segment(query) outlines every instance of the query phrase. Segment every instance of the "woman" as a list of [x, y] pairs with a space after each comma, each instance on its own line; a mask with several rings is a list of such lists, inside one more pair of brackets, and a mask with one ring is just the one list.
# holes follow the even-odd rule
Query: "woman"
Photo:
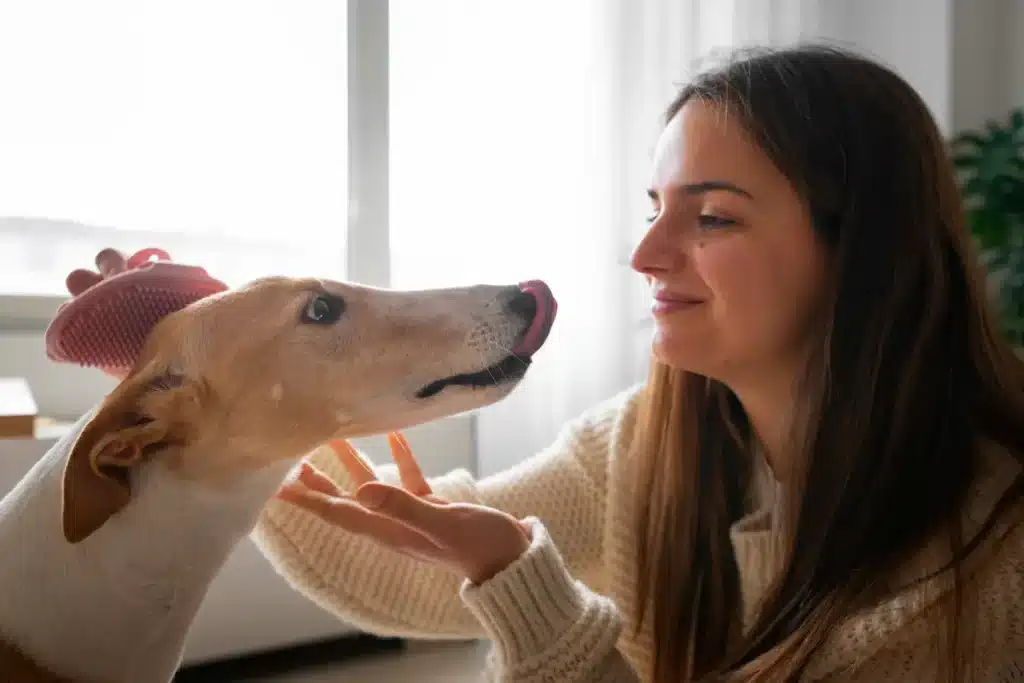
[[399, 436], [391, 438], [398, 469], [368, 470], [344, 443], [318, 451], [263, 514], [255, 539], [276, 568], [302, 593], [368, 631], [417, 637], [488, 636], [496, 643], [490, 671], [496, 681], [633, 682], [721, 681], [1013, 681], [1024, 666], [1024, 545], [1021, 460], [1024, 455], [1024, 364], [997, 332], [942, 139], [919, 96], [895, 74], [859, 57], [825, 48], [753, 52], [693, 80], [671, 104], [652, 168], [650, 225], [631, 262], [653, 287], [655, 323], [652, 372], [645, 386], [625, 392], [569, 424], [549, 449], [509, 471], [476, 482], [463, 471], [425, 482]]

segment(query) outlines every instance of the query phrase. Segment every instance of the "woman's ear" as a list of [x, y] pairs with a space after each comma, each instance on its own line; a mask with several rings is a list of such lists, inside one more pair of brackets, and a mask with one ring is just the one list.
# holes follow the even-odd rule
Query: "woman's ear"
[[199, 384], [152, 362], [129, 375], [107, 398], [77, 438], [68, 457], [63, 477], [62, 521], [65, 538], [71, 543], [78, 543], [99, 529], [111, 517], [127, 505], [131, 497], [131, 471], [149, 454], [171, 445], [185, 443], [197, 423], [202, 395]]

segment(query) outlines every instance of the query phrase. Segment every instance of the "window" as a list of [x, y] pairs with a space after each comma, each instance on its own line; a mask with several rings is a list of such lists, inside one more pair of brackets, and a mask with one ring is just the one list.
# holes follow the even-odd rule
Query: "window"
[[43, 414], [70, 419], [90, 408], [113, 385], [97, 372], [51, 362], [44, 356], [41, 333], [65, 296], [64, 278], [72, 268], [90, 266], [97, 250], [110, 245], [129, 252], [149, 245], [165, 248], [177, 260], [201, 264], [232, 286], [266, 274], [320, 275], [387, 286], [389, 269], [387, 218], [387, 2], [383, 0], [37, 0], [0, 4], [0, 177], [0, 376], [27, 377]]
[[63, 277], [73, 268], [90, 264], [98, 248], [114, 245], [128, 251], [157, 244], [179, 260], [201, 264], [232, 285], [269, 273], [344, 276], [348, 196], [348, 88], [347, 3], [331, 0], [36, 0], [0, 3], [0, 151], [0, 295], [64, 295]]

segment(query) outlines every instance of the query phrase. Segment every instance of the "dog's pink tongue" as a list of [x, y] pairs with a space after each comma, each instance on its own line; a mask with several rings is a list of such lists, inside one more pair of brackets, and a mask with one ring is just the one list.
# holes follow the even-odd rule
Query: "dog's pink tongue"
[[512, 351], [513, 355], [529, 357], [536, 353], [544, 344], [549, 334], [557, 313], [557, 302], [549, 286], [541, 280], [531, 280], [520, 284], [520, 289], [534, 297], [537, 305], [536, 313], [532, 322], [520, 343]]

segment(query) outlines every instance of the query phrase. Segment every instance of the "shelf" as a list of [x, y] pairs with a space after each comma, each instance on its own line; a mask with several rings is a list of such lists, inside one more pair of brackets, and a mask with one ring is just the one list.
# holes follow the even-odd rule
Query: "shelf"
[[47, 447], [61, 438], [70, 432], [74, 425], [74, 421], [56, 420], [45, 418], [36, 418], [35, 433], [33, 436], [7, 437], [0, 438], [0, 450], [3, 450], [3, 445], [13, 442], [36, 442], [46, 444]]

